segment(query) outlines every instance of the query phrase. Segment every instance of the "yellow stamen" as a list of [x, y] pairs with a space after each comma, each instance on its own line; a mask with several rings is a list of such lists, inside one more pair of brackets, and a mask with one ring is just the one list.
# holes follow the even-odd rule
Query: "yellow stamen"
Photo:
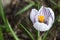
[[44, 18], [45, 20], [44, 16], [40, 15], [39, 17], [38, 15], [38, 19], [40, 22], [44, 22]]

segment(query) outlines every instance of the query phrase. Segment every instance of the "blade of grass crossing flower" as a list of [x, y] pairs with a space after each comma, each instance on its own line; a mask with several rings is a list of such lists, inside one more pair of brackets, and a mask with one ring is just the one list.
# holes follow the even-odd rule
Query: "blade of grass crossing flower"
[[16, 16], [24, 12], [36, 4], [32, 1], [32, 2], [21, 10], [19, 10], [16, 14]]
[[0, 40], [4, 40], [3, 33], [2, 32], [2, 28], [1, 27], [3, 26], [0, 26]]
[[[41, 40], [40, 31], [37, 31], [37, 40]], [[40, 9], [41, 3], [40, 5], [39, 0], [37, 1], [37, 5], [38, 11]]]
[[33, 40], [34, 40], [34, 39], [31, 33], [21, 24], [20, 23], [20, 27], [22, 27], [28, 34], [31, 38]]
[[15, 40], [19, 40], [19, 39], [14, 32], [9, 23], [7, 19], [4, 14], [3, 7], [1, 1], [1, 0], [0, 1], [0, 7], [1, 15], [5, 25], [6, 25], [6, 28], [9, 29]]

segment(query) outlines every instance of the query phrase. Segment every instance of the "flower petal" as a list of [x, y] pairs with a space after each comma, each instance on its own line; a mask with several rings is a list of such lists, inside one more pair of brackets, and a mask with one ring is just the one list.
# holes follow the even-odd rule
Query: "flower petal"
[[53, 18], [52, 22], [54, 22], [55, 17], [54, 14], [53, 10], [51, 8], [47, 8], [49, 9], [51, 14]]
[[49, 17], [48, 24], [49, 29], [52, 27], [53, 23], [52, 19], [53, 18]]
[[34, 19], [35, 17], [38, 13], [39, 12], [35, 9], [32, 9], [31, 13], [30, 14], [30, 18], [33, 23], [34, 23]]
[[33, 25], [36, 30], [41, 31], [47, 31], [51, 28], [49, 27], [50, 25], [49, 26], [43, 23], [35, 22], [37, 23], [33, 23], [35, 24]]
[[46, 21], [47, 18], [48, 19], [50, 13], [49, 12], [47, 8], [47, 7], [42, 6], [39, 11], [39, 14], [44, 16]]

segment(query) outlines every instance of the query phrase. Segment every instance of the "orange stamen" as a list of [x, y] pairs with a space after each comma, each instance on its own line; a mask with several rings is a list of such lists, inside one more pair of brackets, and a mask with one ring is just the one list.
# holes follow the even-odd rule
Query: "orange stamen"
[[38, 19], [40, 22], [44, 22], [44, 18], [45, 20], [44, 16], [40, 15], [39, 17], [38, 15]]

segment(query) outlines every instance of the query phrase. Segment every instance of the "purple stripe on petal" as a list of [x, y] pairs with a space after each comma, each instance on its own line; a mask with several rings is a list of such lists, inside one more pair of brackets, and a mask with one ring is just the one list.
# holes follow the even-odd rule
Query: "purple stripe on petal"
[[37, 22], [36, 21], [35, 17], [34, 19], [34, 22], [33, 23]]
[[50, 16], [51, 17], [53, 21], [53, 18], [51, 14], [50, 10], [43, 7], [43, 9], [41, 11], [42, 13], [45, 17], [45, 22], [48, 26], [48, 22]]
[[41, 11], [40, 12], [40, 13], [37, 13], [34, 17], [34, 22], [33, 23], [37, 22], [36, 21], [36, 16], [39, 14], [39, 15], [43, 15], [45, 18], [45, 22], [48, 26], [49, 18], [50, 17], [51, 17], [53, 21], [53, 18], [51, 14], [50, 10], [44, 7], [43, 7]]
[[48, 8], [49, 12], [49, 17], [51, 17], [53, 21], [53, 18], [50, 11]]
[[49, 14], [45, 16], [47, 16], [46, 24], [47, 23], [48, 25], [49, 17], [51, 17], [53, 21], [53, 18], [49, 9], [47, 9], [46, 12], [46, 14]]
[[45, 17], [46, 20], [48, 18], [48, 14], [46, 8], [42, 8], [44, 9], [42, 11]]
[[38, 15], [38, 12], [35, 16], [34, 14], [34, 22], [33, 23], [37, 22], [36, 21], [36, 15]]
[[45, 18], [47, 19], [47, 18], [51, 17], [53, 21], [53, 18], [49, 9], [45, 9], [45, 7], [43, 10]]

